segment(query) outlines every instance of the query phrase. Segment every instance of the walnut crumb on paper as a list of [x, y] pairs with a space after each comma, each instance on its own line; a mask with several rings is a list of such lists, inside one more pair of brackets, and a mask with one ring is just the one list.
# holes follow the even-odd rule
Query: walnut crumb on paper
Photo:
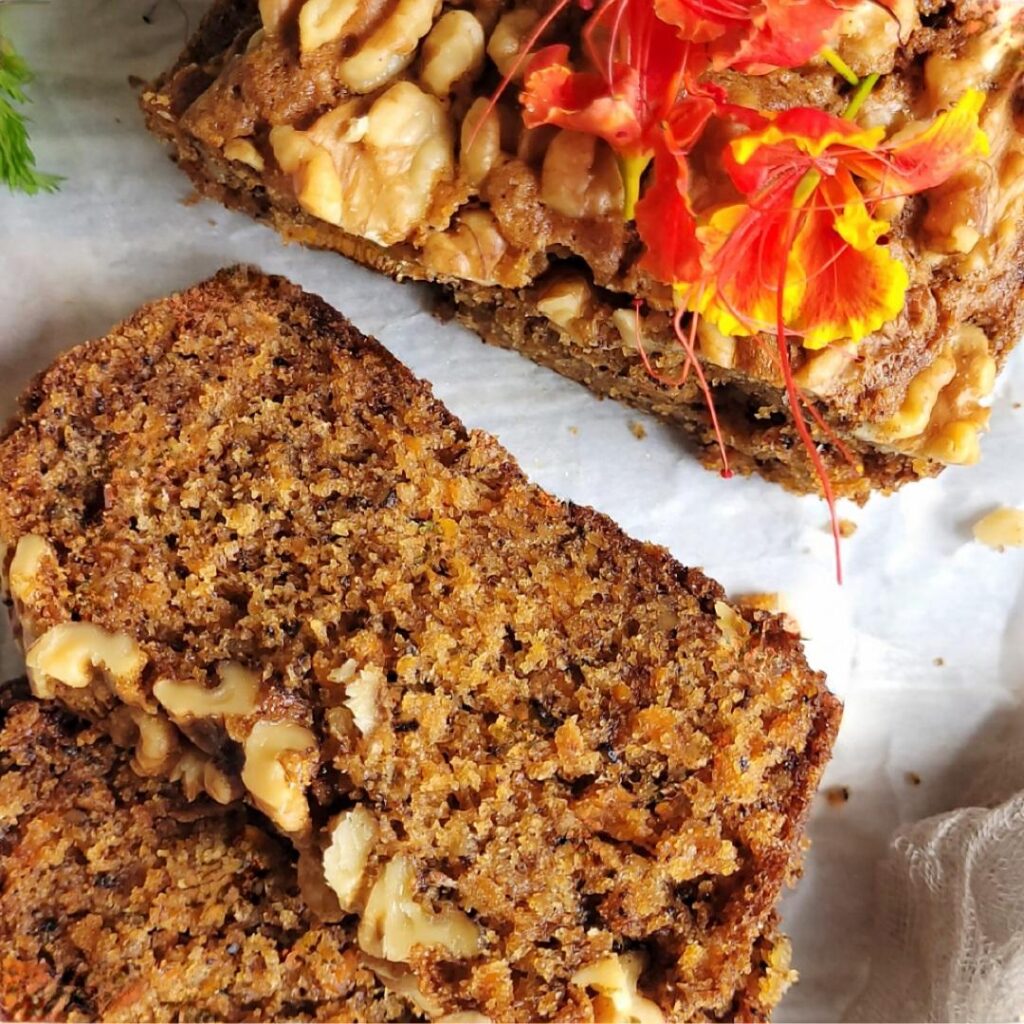
[[843, 785], [835, 785], [827, 788], [824, 792], [825, 797], [829, 805], [834, 807], [838, 807], [843, 805], [849, 801], [851, 794], [850, 787]]
[[1001, 551], [1008, 547], [1024, 547], [1024, 509], [1002, 507], [994, 510], [975, 523], [973, 529], [974, 538], [981, 543], [994, 549]]

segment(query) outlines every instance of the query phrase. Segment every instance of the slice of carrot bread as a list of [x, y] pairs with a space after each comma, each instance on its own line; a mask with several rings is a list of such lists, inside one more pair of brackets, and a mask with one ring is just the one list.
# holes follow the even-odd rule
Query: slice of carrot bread
[[59, 700], [135, 747], [135, 767], [226, 802], [244, 795], [297, 844], [307, 897], [323, 917], [357, 915], [360, 956], [389, 984], [413, 985], [432, 1012], [477, 1012], [494, 1020], [600, 1017], [611, 1003], [644, 1019], [694, 1020], [727, 1014], [794, 860], [806, 812], [835, 734], [840, 708], [779, 617], [734, 609], [715, 584], [655, 547], [630, 540], [604, 515], [557, 501], [530, 483], [493, 437], [464, 429], [407, 370], [324, 303], [284, 281], [239, 268], [145, 308], [106, 337], [66, 353], [31, 386], [0, 448], [0, 539], [6, 547], [3, 571], [35, 695]]
[[[190, 804], [175, 785], [137, 775], [129, 765], [130, 753], [50, 704], [27, 700], [11, 685], [0, 687], [0, 986], [0, 1012], [5, 1020], [89, 1021], [286, 1020], [407, 1021], [425, 1019], [422, 1009], [383, 987], [375, 974], [360, 964], [354, 925], [318, 923], [299, 898], [291, 852], [241, 805], [226, 808], [203, 797]], [[790, 980], [787, 943], [771, 926], [756, 948], [752, 972], [737, 993], [728, 1017], [733, 1020], [763, 1020]]]
[[93, 727], [87, 728], [50, 704], [24, 700], [10, 708], [0, 735], [0, 1016], [3, 1020], [132, 1021], [315, 1019], [373, 1021], [418, 1019], [420, 1015], [406, 1000], [385, 990], [373, 973], [360, 965], [352, 926], [315, 924], [299, 896], [289, 848], [250, 821], [241, 805], [227, 808], [205, 798], [189, 804], [175, 785], [135, 775], [127, 755]]
[[[693, 367], [704, 368], [729, 464], [805, 492], [831, 487], [856, 499], [977, 458], [996, 370], [1024, 330], [1024, 132], [1020, 116], [1022, 37], [1018, 0], [786, 0], [715, 5], [691, 0], [613, 0], [592, 6], [559, 0], [408, 0], [384, 4], [361, 0], [217, 0], [185, 54], [142, 98], [149, 128], [166, 140], [199, 191], [273, 225], [284, 237], [342, 253], [392, 275], [436, 281], [457, 317], [491, 342], [515, 349], [593, 389], [673, 420], [700, 445], [709, 464], [721, 465], [705, 389]], [[669, 107], [659, 95], [674, 68], [690, 92]], [[750, 47], [766, 48], [757, 20], [788, 42], [754, 63]], [[775, 302], [779, 272], [786, 276], [782, 341]], [[691, 17], [689, 48], [674, 42], [682, 16]], [[596, 31], [583, 30], [580, 9], [593, 6]]]

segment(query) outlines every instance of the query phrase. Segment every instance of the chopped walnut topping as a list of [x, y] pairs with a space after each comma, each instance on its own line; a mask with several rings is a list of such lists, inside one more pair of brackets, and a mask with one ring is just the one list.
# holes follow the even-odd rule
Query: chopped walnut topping
[[715, 603], [715, 613], [724, 642], [729, 646], [735, 648], [742, 647], [749, 636], [750, 630], [750, 625], [731, 605], [724, 601], [718, 599]]
[[493, 111], [480, 123], [489, 107], [489, 101], [484, 97], [479, 97], [473, 103], [463, 120], [460, 132], [460, 146], [459, 169], [465, 180], [474, 187], [479, 187], [486, 179], [492, 170], [504, 162], [505, 158], [501, 148], [501, 127], [499, 115]]
[[319, 118], [306, 132], [279, 125], [270, 132], [270, 144], [280, 168], [291, 176], [297, 199], [303, 209], [320, 219], [385, 246], [406, 240], [423, 222], [438, 184], [453, 175], [453, 139], [449, 118], [440, 102], [410, 82], [400, 82], [388, 89], [364, 112], [364, 101], [350, 100]]
[[134, 747], [135, 754], [132, 760], [132, 767], [140, 775], [149, 777], [170, 775], [179, 758], [180, 738], [178, 731], [162, 713], [152, 714], [136, 707], [121, 705], [113, 711], [108, 722], [111, 735], [118, 744], [125, 747]]
[[95, 624], [84, 622], [65, 622], [51, 628], [31, 646], [26, 655], [27, 673], [34, 695], [48, 699], [54, 696], [56, 682], [78, 690], [90, 686], [100, 672], [122, 696], [136, 685], [147, 660], [146, 655], [130, 636], [112, 633]]
[[342, 684], [346, 690], [347, 698], [344, 705], [351, 712], [354, 725], [365, 737], [376, 727], [380, 719], [379, 702], [382, 689], [387, 681], [379, 668], [372, 666], [360, 670], [355, 659], [348, 659], [341, 667], [330, 672], [327, 678], [332, 682]]
[[498, 284], [499, 268], [508, 251], [508, 245], [501, 233], [496, 219], [488, 210], [470, 209], [459, 212], [448, 231], [434, 233], [428, 236], [423, 246], [422, 257], [424, 264], [437, 274], [488, 284]]
[[309, 52], [338, 39], [343, 35], [345, 26], [356, 12], [359, 5], [358, 0], [306, 0], [299, 13], [299, 27], [300, 49], [303, 53]]
[[27, 649], [38, 639], [40, 626], [32, 606], [37, 597], [45, 564], [57, 567], [56, 554], [48, 541], [39, 535], [30, 534], [21, 537], [18, 542], [6, 577], [6, 591], [14, 605], [14, 620], [20, 632], [20, 638], [23, 648]]
[[1024, 509], [1003, 507], [994, 510], [985, 516], [974, 525], [973, 532], [975, 539], [988, 546], [1001, 551], [1007, 547], [1024, 547]]
[[416, 977], [408, 967], [403, 964], [393, 963], [371, 956], [364, 955], [360, 959], [392, 992], [408, 1000], [422, 1013], [435, 1020], [443, 1014], [444, 1008], [437, 1000], [423, 993], [420, 988]]
[[545, 205], [567, 216], [578, 218], [596, 218], [621, 210], [624, 199], [622, 180], [614, 153], [604, 141], [592, 135], [562, 130], [555, 137], [549, 145], [543, 161], [540, 183], [540, 196]]
[[265, 813], [286, 833], [302, 832], [309, 824], [309, 810], [304, 791], [312, 768], [310, 754], [315, 755], [316, 747], [315, 737], [309, 729], [292, 722], [261, 721], [256, 724], [244, 743], [245, 762], [242, 772], [242, 781], [257, 807]]
[[899, 412], [887, 421], [867, 427], [859, 433], [872, 441], [891, 444], [895, 449], [947, 464], [973, 464], [980, 456], [979, 434], [988, 426], [989, 410], [980, 403], [991, 394], [995, 382], [996, 364], [989, 351], [988, 339], [980, 329], [965, 323], [956, 332], [943, 351], [912, 380]]
[[631, 952], [623, 954], [611, 954], [576, 972], [570, 981], [579, 987], [592, 989], [599, 993], [591, 998], [596, 1021], [630, 1024], [663, 1024], [665, 1018], [656, 1003], [638, 993], [637, 983], [645, 965], [643, 953]]
[[699, 351], [706, 361], [723, 368], [730, 369], [736, 365], [737, 341], [735, 337], [724, 334], [708, 321], [701, 318], [697, 327], [697, 338]]
[[400, 855], [389, 861], [373, 886], [358, 928], [358, 944], [369, 955], [395, 962], [408, 962], [415, 946], [440, 946], [453, 957], [461, 959], [473, 957], [479, 952], [480, 936], [478, 927], [466, 914], [455, 908], [448, 908], [436, 913], [423, 908], [414, 898], [414, 875], [410, 863]]
[[377, 836], [377, 823], [371, 812], [361, 805], [339, 815], [331, 827], [331, 841], [323, 853], [323, 871], [325, 880], [337, 896], [341, 910], [352, 913], [361, 907], [366, 869], [370, 853]]
[[538, 13], [531, 7], [519, 7], [502, 15], [494, 29], [487, 44], [487, 53], [503, 76], [510, 74], [515, 67], [514, 82], [521, 79], [528, 61], [520, 58], [522, 48], [539, 17]]
[[446, 12], [436, 23], [423, 42], [420, 80], [427, 90], [441, 99], [449, 96], [458, 82], [470, 76], [476, 76], [482, 67], [484, 58], [484, 30], [479, 20], [467, 10], [453, 9]]
[[283, 27], [288, 19], [293, 15], [301, 0], [259, 0], [259, 10], [261, 22], [265, 31], [270, 34], [277, 34]]
[[430, 31], [440, 4], [439, 0], [399, 0], [385, 19], [350, 57], [342, 61], [337, 70], [338, 80], [351, 92], [366, 94], [381, 87], [411, 63], [419, 42]]
[[153, 694], [163, 707], [176, 719], [200, 718], [230, 715], [242, 716], [251, 714], [256, 709], [259, 693], [259, 677], [253, 672], [234, 662], [221, 662], [216, 669], [221, 682], [212, 689], [199, 685], [180, 683], [165, 679], [157, 680], [153, 687]]

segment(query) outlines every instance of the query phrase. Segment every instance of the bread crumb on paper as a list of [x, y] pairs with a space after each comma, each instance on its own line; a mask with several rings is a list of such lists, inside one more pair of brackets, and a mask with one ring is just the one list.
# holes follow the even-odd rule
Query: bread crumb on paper
[[913, 771], [907, 771], [905, 774], [905, 779], [907, 783], [913, 786], [918, 786], [922, 784], [922, 779], [920, 775]]
[[849, 519], [841, 518], [838, 524], [840, 536], [845, 539], [853, 536], [856, 532], [858, 528], [857, 523]]
[[637, 420], [633, 420], [629, 422], [629, 428], [631, 432], [638, 440], [644, 440], [647, 436], [647, 431], [643, 424]]

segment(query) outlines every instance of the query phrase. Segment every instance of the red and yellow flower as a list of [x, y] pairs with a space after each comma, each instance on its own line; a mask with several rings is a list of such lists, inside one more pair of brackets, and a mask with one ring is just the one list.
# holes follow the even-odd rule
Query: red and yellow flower
[[703, 249], [701, 274], [689, 279], [688, 307], [712, 321], [723, 333], [739, 336], [778, 329], [779, 320], [809, 348], [819, 348], [839, 339], [858, 341], [897, 316], [903, 308], [908, 281], [907, 270], [883, 242], [890, 225], [876, 215], [879, 201], [918, 193], [944, 182], [970, 157], [987, 153], [987, 140], [977, 121], [985, 96], [973, 91], [926, 127], [885, 142], [883, 128], [866, 129], [817, 109], [794, 108], [772, 116], [764, 127], [735, 138], [725, 151], [725, 169], [744, 201], [719, 208], [704, 217], [696, 233]]

